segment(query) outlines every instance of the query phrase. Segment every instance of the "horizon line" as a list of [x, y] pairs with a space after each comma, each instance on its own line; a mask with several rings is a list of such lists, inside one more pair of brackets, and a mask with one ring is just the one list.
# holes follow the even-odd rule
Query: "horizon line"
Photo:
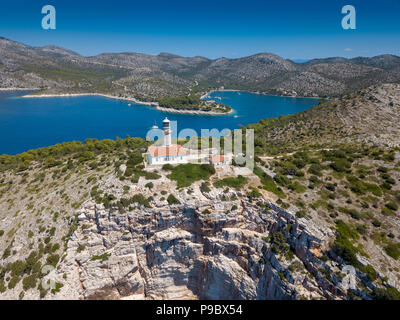
[[[297, 64], [305, 63], [313, 60], [330, 59], [335, 59], [339, 58], [341, 59], [350, 60], [360, 58], [373, 58], [383, 56], [392, 56], [400, 58], [400, 53], [399, 55], [392, 53], [383, 53], [375, 55], [368, 56], [368, 55], [363, 56], [361, 55], [352, 57], [336, 56], [315, 57], [311, 58], [306, 58], [302, 57], [298, 58], [291, 58], [285, 57], [275, 53], [266, 51], [262, 51], [248, 55], [237, 57], [229, 57], [221, 56], [217, 58], [211, 58], [206, 56], [200, 55], [188, 56], [176, 54], [176, 53], [161, 51], [158, 53], [150, 53], [135, 51], [123, 51], [107, 52], [103, 52], [93, 55], [85, 55], [71, 49], [52, 44], [49, 44], [41, 46], [36, 46], [28, 44], [23, 42], [10, 39], [0, 35], [0, 40], [5, 40], [17, 43], [36, 49], [41, 49], [49, 47], [53, 47], [62, 49], [76, 54], [82, 57], [87, 58], [95, 57], [106, 54], [138, 54], [143, 55], [154, 56], [169, 55], [187, 59], [194, 58], [204, 58], [208, 60], [213, 61], [224, 59], [234, 60], [265, 54], [273, 55], [282, 58], [282, 59], [291, 61]], [[301, 62], [295, 62], [298, 61], [303, 61]]]

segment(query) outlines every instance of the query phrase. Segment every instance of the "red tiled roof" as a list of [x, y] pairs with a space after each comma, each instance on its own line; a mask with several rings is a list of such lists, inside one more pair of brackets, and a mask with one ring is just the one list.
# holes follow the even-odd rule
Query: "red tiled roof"
[[152, 157], [165, 156], [169, 156], [173, 155], [174, 156], [181, 155], [185, 155], [187, 154], [187, 150], [180, 145], [176, 145], [164, 146], [149, 146], [148, 151]]
[[217, 155], [210, 157], [209, 160], [210, 161], [215, 163], [220, 162], [225, 162], [226, 160], [226, 158], [222, 155]]

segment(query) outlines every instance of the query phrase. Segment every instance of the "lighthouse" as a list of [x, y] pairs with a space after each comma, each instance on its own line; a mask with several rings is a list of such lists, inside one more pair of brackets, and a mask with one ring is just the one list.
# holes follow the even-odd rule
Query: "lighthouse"
[[170, 146], [171, 144], [171, 133], [170, 122], [166, 117], [163, 121], [163, 130], [164, 138], [163, 142], [164, 146]]
[[147, 154], [147, 160], [150, 165], [178, 164], [184, 163], [188, 163], [188, 159], [190, 152], [189, 150], [178, 144], [172, 144], [172, 140], [171, 135], [172, 133], [171, 124], [167, 117], [163, 121], [162, 129], [163, 133], [162, 145], [154, 144], [149, 146]]

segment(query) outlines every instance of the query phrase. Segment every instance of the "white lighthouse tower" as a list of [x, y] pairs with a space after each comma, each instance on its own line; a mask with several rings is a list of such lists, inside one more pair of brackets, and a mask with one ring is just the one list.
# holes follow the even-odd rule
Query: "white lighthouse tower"
[[189, 149], [187, 149], [178, 144], [172, 144], [172, 139], [171, 137], [172, 131], [169, 120], [166, 117], [163, 121], [163, 126], [162, 128], [163, 132], [163, 136], [162, 145], [154, 144], [149, 146], [147, 154], [147, 158], [149, 165], [179, 164], [184, 163], [188, 163], [188, 157], [190, 153]]
[[170, 146], [171, 144], [171, 131], [172, 133], [170, 126], [170, 122], [166, 117], [163, 121], [163, 128], [164, 138], [163, 142], [164, 146]]

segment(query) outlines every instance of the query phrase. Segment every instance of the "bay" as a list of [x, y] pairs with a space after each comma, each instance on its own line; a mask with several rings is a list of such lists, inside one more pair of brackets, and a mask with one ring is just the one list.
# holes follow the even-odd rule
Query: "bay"
[[89, 138], [106, 139], [124, 138], [128, 135], [132, 137], [145, 137], [149, 129], [154, 125], [162, 126], [162, 121], [166, 116], [172, 121], [178, 121], [178, 131], [187, 128], [193, 129], [200, 134], [200, 129], [235, 129], [248, 124], [257, 122], [262, 119], [301, 112], [318, 103], [319, 99], [313, 98], [299, 98], [271, 96], [238, 91], [217, 91], [210, 93], [206, 99], [212, 99], [232, 106], [235, 112], [228, 115], [204, 115], [182, 114], [162, 112], [150, 107], [113, 99], [97, 96], [62, 97], [46, 98], [21, 98], [26, 92], [18, 92], [0, 91], [0, 154], [15, 154], [40, 147], [44, 147], [67, 141], [83, 141]]

